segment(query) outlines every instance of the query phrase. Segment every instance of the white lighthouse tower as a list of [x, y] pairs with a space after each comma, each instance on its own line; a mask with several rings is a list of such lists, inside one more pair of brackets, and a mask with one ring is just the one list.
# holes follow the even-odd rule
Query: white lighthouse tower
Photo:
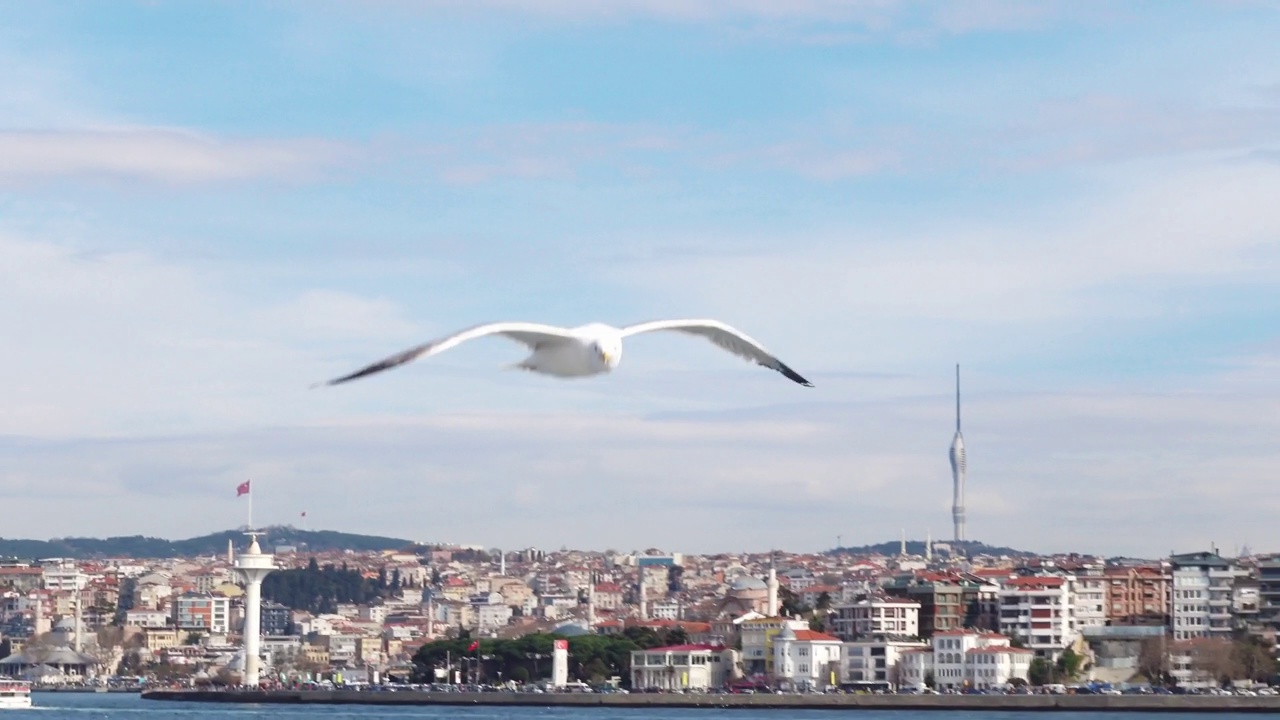
[[260, 680], [260, 651], [261, 585], [266, 576], [275, 569], [274, 557], [270, 554], [262, 552], [258, 540], [259, 532], [251, 532], [245, 533], [252, 538], [247, 551], [236, 557], [234, 567], [244, 577], [246, 590], [245, 597], [245, 616], [243, 630], [243, 646], [244, 664], [243, 685], [252, 689], [258, 688]]

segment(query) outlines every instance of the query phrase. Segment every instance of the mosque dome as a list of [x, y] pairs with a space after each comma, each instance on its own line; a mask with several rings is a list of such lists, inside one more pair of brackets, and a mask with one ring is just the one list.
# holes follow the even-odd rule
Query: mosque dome
[[733, 580], [730, 586], [730, 591], [767, 591], [767, 584], [754, 576], [744, 575]]

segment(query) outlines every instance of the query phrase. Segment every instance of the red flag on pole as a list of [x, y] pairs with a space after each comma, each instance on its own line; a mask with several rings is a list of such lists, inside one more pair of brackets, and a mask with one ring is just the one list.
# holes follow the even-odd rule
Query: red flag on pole
[[467, 650], [467, 652], [472, 652], [478, 649], [478, 641], [472, 641]]
[[238, 485], [236, 489], [236, 497], [250, 493], [250, 481], [246, 479], [246, 481]]

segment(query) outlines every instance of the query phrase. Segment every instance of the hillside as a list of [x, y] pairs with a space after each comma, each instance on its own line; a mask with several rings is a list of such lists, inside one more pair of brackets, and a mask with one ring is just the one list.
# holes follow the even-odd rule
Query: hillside
[[[934, 545], [943, 544], [952, 546], [958, 554], [970, 557], [980, 555], [1034, 556], [1038, 553], [1005, 547], [990, 546], [978, 541], [949, 541], [937, 540]], [[897, 556], [901, 549], [901, 542], [897, 540], [856, 547], [841, 547], [828, 551], [833, 554], [872, 555]], [[907, 554], [921, 556], [925, 553], [925, 541], [907, 540], [906, 545]]]
[[[55, 538], [50, 540], [8, 539], [0, 538], [0, 557], [34, 558], [63, 557], [80, 559], [110, 557], [153, 558], [206, 556], [226, 553], [228, 539], [241, 549], [247, 540], [243, 530], [228, 530], [217, 533], [183, 540], [169, 540], [138, 535], [106, 538]], [[269, 548], [279, 545], [291, 545], [317, 552], [337, 550], [370, 551], [394, 550], [413, 545], [412, 541], [396, 538], [329, 531], [302, 530], [289, 526], [273, 526], [262, 529], [264, 547]]]

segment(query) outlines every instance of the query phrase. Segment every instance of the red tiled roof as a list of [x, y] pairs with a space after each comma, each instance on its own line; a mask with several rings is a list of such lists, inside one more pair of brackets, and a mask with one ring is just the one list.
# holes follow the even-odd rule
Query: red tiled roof
[[833, 641], [840, 642], [840, 639], [834, 636], [816, 631], [810, 630], [795, 630], [794, 632], [798, 641]]
[[650, 648], [642, 652], [677, 652], [700, 651], [719, 651], [724, 649], [723, 646], [719, 646], [707, 644], [684, 644], [682, 645], [669, 646]]
[[824, 592], [831, 593], [839, 592], [840, 588], [838, 586], [824, 585], [814, 585], [804, 589], [803, 593], [820, 593]]
[[1033, 577], [1016, 577], [1007, 579], [1004, 584], [1008, 586], [1019, 588], [1032, 588], [1036, 587], [1049, 588], [1061, 587], [1066, 579], [1059, 577], [1051, 577], [1035, 576]]

